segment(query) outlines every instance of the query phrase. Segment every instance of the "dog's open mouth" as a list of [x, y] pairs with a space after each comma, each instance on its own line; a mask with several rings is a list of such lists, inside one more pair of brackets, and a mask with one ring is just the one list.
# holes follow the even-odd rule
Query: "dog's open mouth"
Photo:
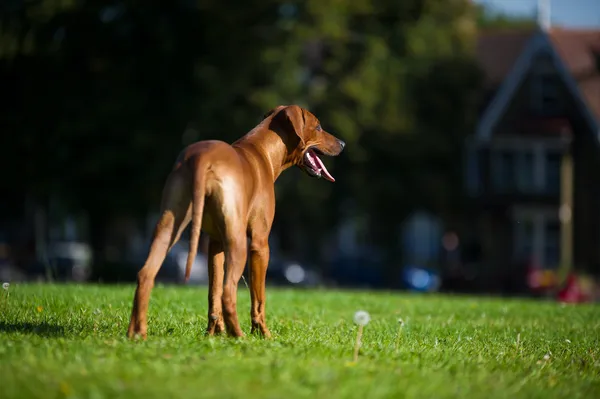
[[327, 180], [331, 182], [335, 182], [334, 178], [329, 172], [321, 160], [316, 153], [322, 154], [317, 148], [311, 148], [306, 151], [304, 155], [304, 159], [303, 163], [307, 172], [311, 175], [317, 177], [323, 177]]

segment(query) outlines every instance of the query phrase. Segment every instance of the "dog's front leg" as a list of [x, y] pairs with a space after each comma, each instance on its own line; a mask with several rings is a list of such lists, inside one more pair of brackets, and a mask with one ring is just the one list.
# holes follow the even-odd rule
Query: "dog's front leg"
[[271, 334], [266, 324], [265, 306], [266, 300], [266, 276], [270, 253], [267, 237], [254, 237], [251, 242], [250, 253], [251, 258], [250, 263], [251, 295], [251, 311], [252, 333], [259, 332], [266, 338], [270, 338]]

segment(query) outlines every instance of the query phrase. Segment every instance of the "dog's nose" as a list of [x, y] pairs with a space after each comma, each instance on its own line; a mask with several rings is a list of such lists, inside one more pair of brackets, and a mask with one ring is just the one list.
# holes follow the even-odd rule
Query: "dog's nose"
[[342, 150], [344, 149], [345, 145], [346, 145], [344, 141], [338, 139], [339, 144]]

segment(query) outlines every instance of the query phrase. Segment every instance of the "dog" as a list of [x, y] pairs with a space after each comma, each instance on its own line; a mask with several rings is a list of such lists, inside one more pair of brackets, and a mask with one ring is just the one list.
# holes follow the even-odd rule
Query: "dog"
[[265, 320], [265, 282], [270, 253], [268, 240], [275, 212], [275, 181], [282, 172], [292, 166], [297, 166], [311, 176], [336, 181], [318, 156], [338, 156], [344, 148], [345, 143], [323, 129], [318, 119], [310, 112], [297, 105], [281, 105], [269, 111], [261, 122], [243, 137], [231, 144], [216, 140], [199, 141], [188, 146], [179, 155], [163, 189], [160, 216], [155, 228], [148, 256], [138, 275], [131, 316], [127, 337], [147, 339], [147, 315], [151, 291], [157, 274], [169, 250], [179, 239], [184, 230], [191, 221], [190, 244], [184, 280], [188, 281], [192, 265], [197, 253], [201, 230], [209, 236], [208, 253], [209, 295], [207, 335], [212, 335], [224, 332], [233, 337], [243, 337], [237, 314], [237, 289], [247, 261], [249, 240], [251, 307], [251, 333], [257, 332], [266, 338], [272, 337]]

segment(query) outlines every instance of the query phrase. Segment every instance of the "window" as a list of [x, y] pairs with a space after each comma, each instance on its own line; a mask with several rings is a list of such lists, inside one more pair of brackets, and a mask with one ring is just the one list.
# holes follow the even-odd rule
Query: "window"
[[544, 179], [544, 192], [548, 194], [560, 194], [560, 185], [561, 181], [560, 177], [561, 173], [561, 154], [557, 152], [549, 152], [545, 154], [544, 163], [545, 161], [544, 170], [545, 174]]
[[532, 73], [531, 78], [531, 105], [532, 109], [536, 114], [548, 116], [556, 115], [560, 110], [559, 80], [555, 72], [547, 69]]
[[531, 192], [534, 188], [534, 156], [533, 151], [522, 151], [517, 154], [516, 164], [516, 169], [518, 172], [516, 175], [516, 183], [519, 191], [524, 193]]
[[555, 115], [559, 113], [561, 109], [560, 98], [558, 92], [558, 83], [554, 77], [544, 76], [542, 79], [543, 92], [541, 100], [541, 111], [543, 115]]
[[527, 261], [532, 260], [534, 253], [534, 243], [535, 227], [534, 220], [530, 218], [527, 218], [515, 221], [515, 240], [514, 255], [518, 261]]
[[514, 151], [506, 150], [500, 150], [493, 159], [494, 164], [493, 167], [493, 185], [496, 191], [500, 193], [510, 193], [514, 187], [515, 167], [515, 155]]
[[553, 269], [558, 267], [560, 262], [560, 223], [555, 220], [546, 220], [544, 228], [544, 267]]
[[494, 189], [498, 193], [507, 194], [516, 192], [525, 193], [531, 193], [535, 188], [535, 166], [536, 158], [532, 149], [506, 149], [495, 152], [492, 161], [493, 162], [492, 169], [492, 182]]
[[542, 142], [535, 142], [529, 143], [523, 142], [510, 147], [498, 147], [492, 150], [490, 159], [491, 175], [491, 181], [493, 189], [496, 194], [535, 194], [556, 195], [560, 194], [562, 151], [552, 144], [548, 146]]

